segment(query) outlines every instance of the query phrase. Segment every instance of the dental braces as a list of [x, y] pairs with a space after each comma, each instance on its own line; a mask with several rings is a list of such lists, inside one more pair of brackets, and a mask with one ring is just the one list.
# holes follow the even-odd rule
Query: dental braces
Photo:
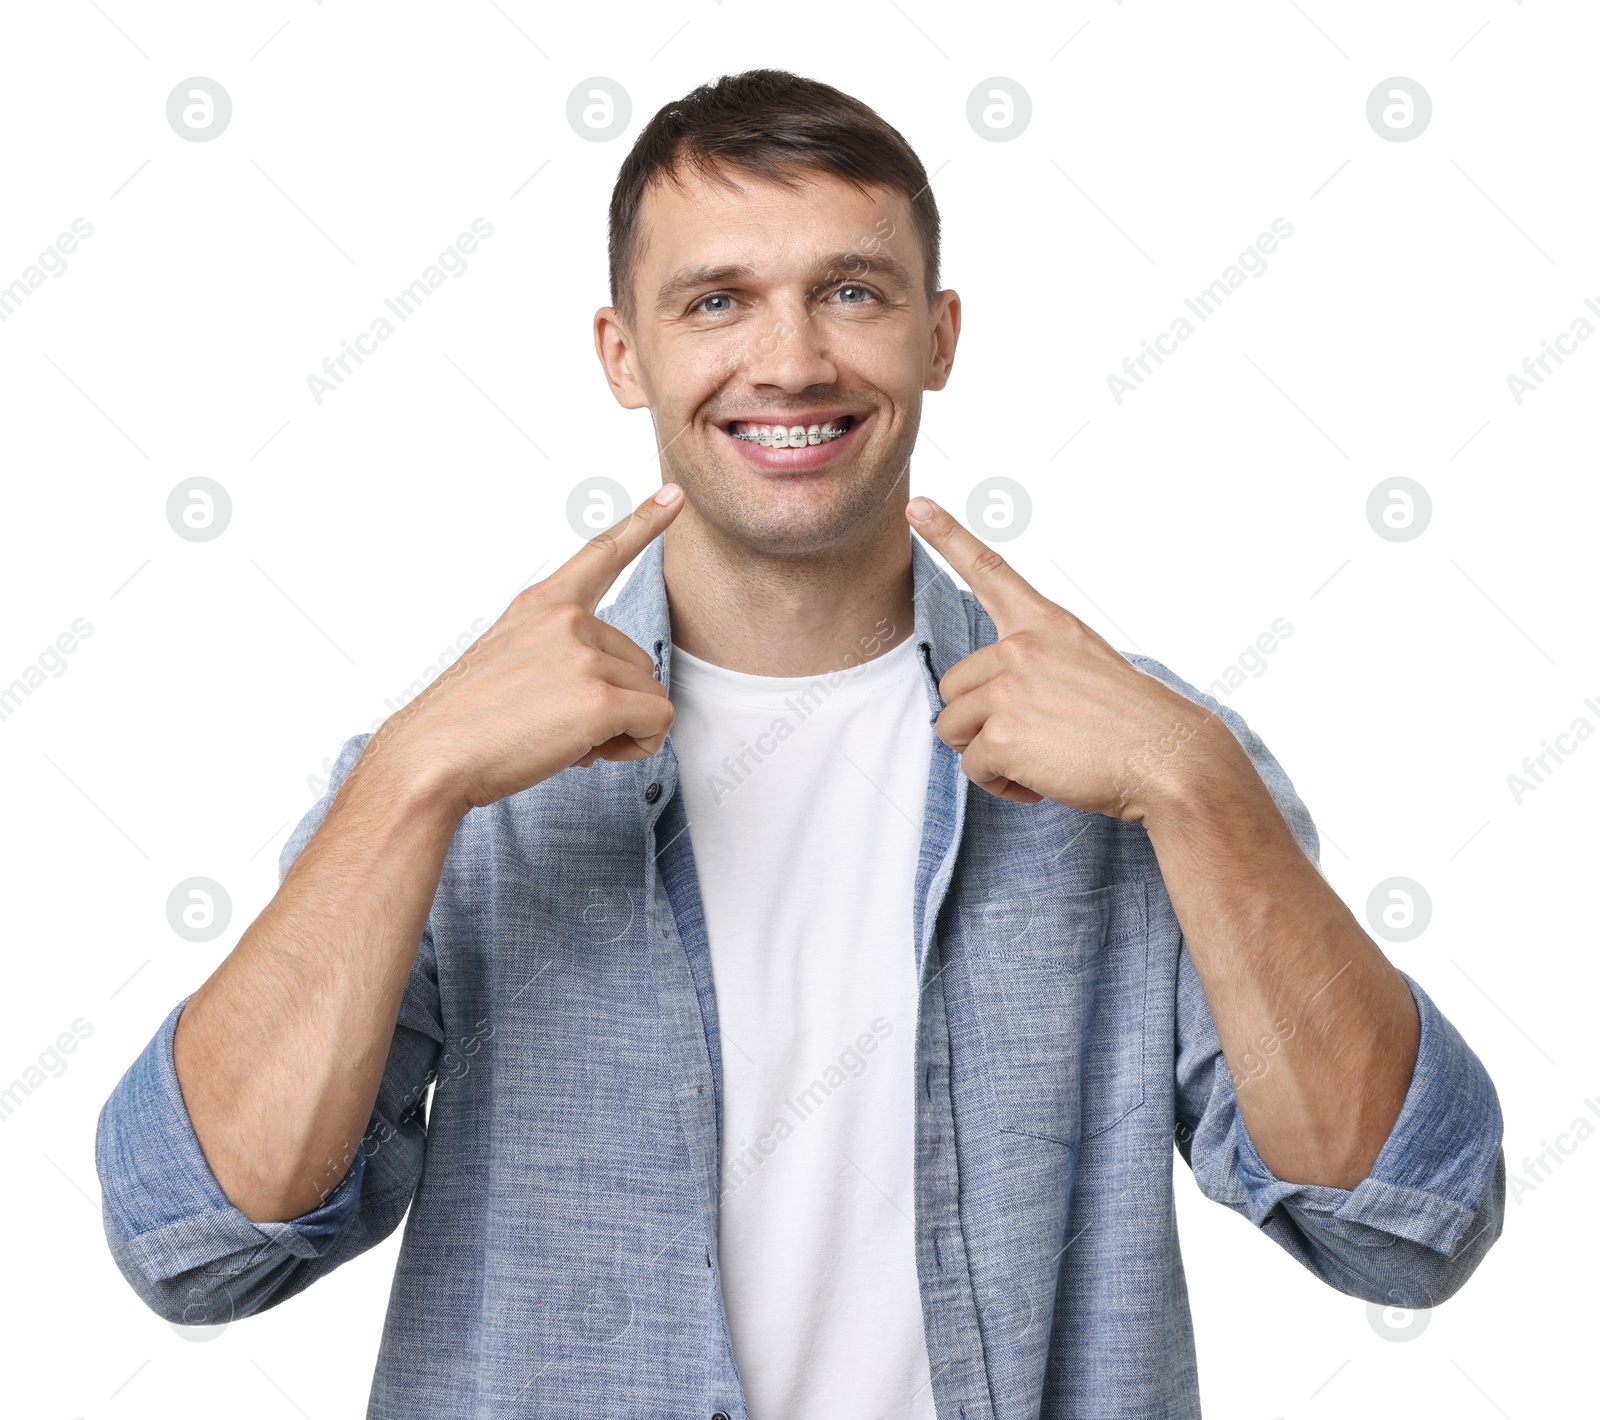
[[[816, 443], [826, 442], [841, 437], [849, 431], [837, 429], [828, 430], [816, 425], [817, 431]], [[762, 443], [762, 437], [759, 431], [732, 433], [732, 437], [749, 442]], [[783, 444], [776, 443], [775, 439], [770, 436], [767, 446], [776, 447], [800, 447], [786, 439]], [[812, 444], [811, 426], [804, 426], [806, 430], [806, 444]], [[789, 429], [801, 426], [775, 426]]]

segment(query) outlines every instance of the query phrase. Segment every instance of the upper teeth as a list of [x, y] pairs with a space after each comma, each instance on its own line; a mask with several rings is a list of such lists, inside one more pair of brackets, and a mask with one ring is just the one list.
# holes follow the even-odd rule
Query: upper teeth
[[816, 444], [842, 436], [846, 431], [829, 421], [821, 424], [783, 426], [779, 425], [747, 426], [740, 430], [729, 429], [733, 437], [757, 443], [764, 447], [785, 447], [796, 448], [811, 444]]

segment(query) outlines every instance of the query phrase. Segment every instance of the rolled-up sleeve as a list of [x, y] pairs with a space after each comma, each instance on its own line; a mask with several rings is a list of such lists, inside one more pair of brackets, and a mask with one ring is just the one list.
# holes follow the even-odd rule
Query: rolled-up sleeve
[[[96, 1165], [102, 1187], [104, 1228], [115, 1262], [138, 1295], [163, 1318], [186, 1325], [221, 1324], [276, 1304], [388, 1236], [402, 1219], [422, 1172], [425, 1137], [422, 1108], [443, 1041], [432, 938], [426, 931], [410, 977], [369, 1127], [340, 1182], [314, 1209], [291, 1221], [254, 1223], [230, 1203], [204, 1157], [184, 1103], [173, 1060], [173, 1039], [186, 999], [175, 1006], [115, 1088], [101, 1112], [96, 1133]], [[280, 857], [280, 880], [321, 823], [369, 736], [348, 740], [333, 768], [328, 789], [293, 831]]]
[[1504, 1220], [1506, 1173], [1502, 1147], [1503, 1122], [1495, 1089], [1481, 1062], [1417, 982], [1401, 971], [1417, 1005], [1421, 1026], [1416, 1065], [1399, 1115], [1367, 1176], [1351, 1189], [1282, 1181], [1262, 1162], [1244, 1122], [1205, 997], [1185, 948], [1180, 957], [1177, 1083], [1178, 1147], [1205, 1195], [1247, 1217], [1331, 1287], [1369, 1301], [1408, 1307], [1434, 1306], [1456, 1293], [1500, 1234]]
[[[1177, 990], [1175, 1109], [1177, 1146], [1205, 1195], [1250, 1219], [1317, 1276], [1342, 1292], [1374, 1302], [1415, 1308], [1437, 1305], [1459, 1290], [1503, 1229], [1506, 1186], [1502, 1115], [1495, 1087], [1482, 1062], [1417, 981], [1401, 970], [1416, 1005], [1420, 1026], [1417, 1056], [1402, 1108], [1367, 1176], [1351, 1190], [1283, 1181], [1264, 1164], [1247, 1130], [1204, 992], [1185, 944], [1180, 951]], [[1132, 656], [1133, 663], [1219, 716], [1245, 749], [1309, 859], [1318, 864], [1319, 839], [1310, 815], [1277, 759], [1238, 713], [1147, 657]]]

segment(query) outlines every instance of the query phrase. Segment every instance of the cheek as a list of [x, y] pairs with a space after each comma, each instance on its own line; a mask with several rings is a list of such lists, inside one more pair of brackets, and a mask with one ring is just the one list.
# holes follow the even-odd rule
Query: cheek
[[634, 369], [653, 409], [689, 415], [718, 391], [735, 385], [740, 364], [746, 357], [746, 341], [731, 330], [725, 333], [703, 333], [692, 339], [667, 339], [649, 348]]
[[841, 322], [831, 346], [836, 359], [841, 365], [841, 382], [868, 384], [903, 402], [922, 390], [923, 353], [910, 332], [902, 326], [863, 323], [853, 328]]

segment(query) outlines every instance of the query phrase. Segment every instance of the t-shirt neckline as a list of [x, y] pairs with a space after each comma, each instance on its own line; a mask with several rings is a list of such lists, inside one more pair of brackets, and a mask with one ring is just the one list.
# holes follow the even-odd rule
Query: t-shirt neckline
[[800, 676], [765, 676], [733, 670], [691, 655], [674, 643], [671, 652], [671, 677], [673, 685], [696, 694], [780, 703], [786, 698], [819, 683], [831, 693], [867, 694], [904, 675], [913, 661], [915, 635], [908, 636], [891, 649], [856, 664]]

